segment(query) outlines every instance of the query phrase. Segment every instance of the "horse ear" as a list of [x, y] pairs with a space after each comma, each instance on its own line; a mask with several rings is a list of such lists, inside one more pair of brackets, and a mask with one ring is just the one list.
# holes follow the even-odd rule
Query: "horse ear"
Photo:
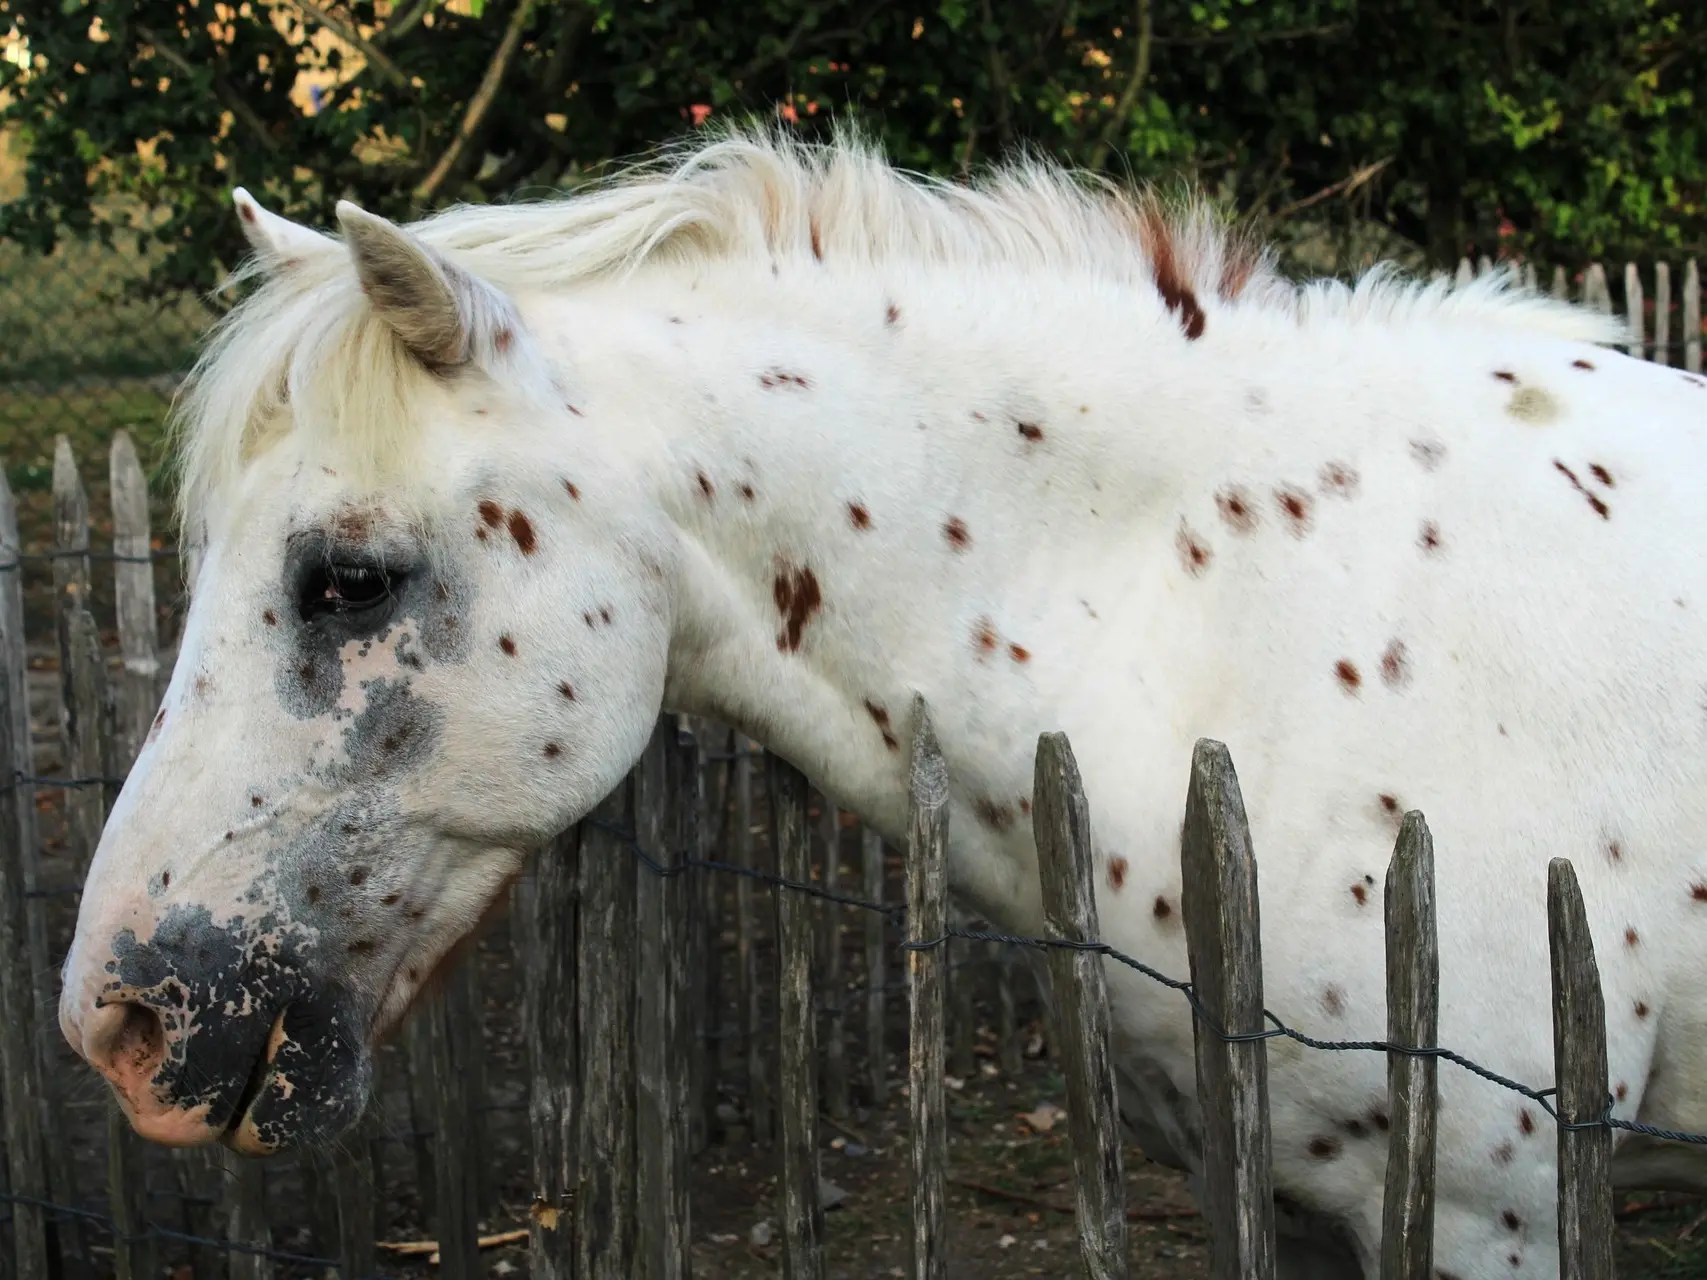
[[331, 243], [328, 237], [266, 210], [243, 188], [239, 187], [232, 190], [232, 197], [245, 236], [252, 249], [263, 261], [269, 273], [292, 266], [304, 253]]
[[408, 349], [430, 368], [445, 369], [466, 363], [472, 355], [476, 315], [486, 292], [481, 285], [402, 228], [347, 201], [339, 201], [335, 212], [363, 289], [379, 316], [395, 331]]

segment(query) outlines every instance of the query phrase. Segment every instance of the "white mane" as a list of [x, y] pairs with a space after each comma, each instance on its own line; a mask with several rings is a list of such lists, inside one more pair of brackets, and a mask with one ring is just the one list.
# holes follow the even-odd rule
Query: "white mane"
[[[994, 169], [970, 186], [899, 171], [856, 135], [816, 146], [773, 131], [735, 129], [673, 149], [605, 184], [533, 204], [457, 206], [410, 225], [410, 232], [465, 270], [504, 291], [546, 290], [646, 266], [679, 267], [714, 258], [750, 258], [757, 264], [810, 255], [838, 265], [921, 259], [983, 271], [1045, 272], [1057, 277], [1081, 275], [1280, 313], [1300, 324], [1490, 321], [1584, 341], [1610, 342], [1619, 335], [1615, 321], [1519, 288], [1514, 273], [1496, 273], [1457, 289], [1444, 276], [1426, 284], [1405, 280], [1391, 264], [1376, 266], [1352, 286], [1328, 279], [1295, 286], [1276, 273], [1270, 253], [1250, 243], [1200, 197], [1167, 200], [1029, 158]], [[192, 376], [176, 420], [183, 515], [192, 518], [285, 423], [309, 431], [354, 469], [376, 475], [407, 458], [411, 399], [426, 377], [365, 303], [346, 252], [328, 237], [265, 281], [222, 322]], [[262, 265], [252, 260], [237, 272], [234, 283], [261, 278]]]

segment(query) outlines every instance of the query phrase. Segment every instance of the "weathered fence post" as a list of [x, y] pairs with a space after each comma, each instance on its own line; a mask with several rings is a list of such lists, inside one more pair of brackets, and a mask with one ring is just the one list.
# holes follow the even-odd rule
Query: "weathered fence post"
[[[885, 1044], [885, 983], [887, 979], [885, 935], [886, 917], [884, 913], [873, 910], [866, 912], [865, 927], [866, 1030], [868, 1087], [873, 1108], [882, 1108], [887, 1092], [887, 1068]], [[861, 849], [864, 896], [869, 903], [881, 902], [884, 894], [884, 843], [880, 834], [869, 826], [862, 826]]]
[[579, 1280], [633, 1280], [636, 1257], [634, 1051], [636, 860], [621, 832], [630, 829], [632, 779], [625, 779], [582, 824], [579, 866], [581, 907], [577, 946], [581, 1089], [577, 1113], [576, 1274]]
[[477, 1280], [481, 1273], [478, 1255], [478, 1222], [484, 1161], [478, 1110], [483, 1095], [482, 1074], [475, 1059], [482, 1053], [481, 1012], [476, 971], [477, 951], [471, 948], [444, 974], [441, 985], [423, 995], [414, 1013], [420, 1031], [411, 1048], [422, 1052], [429, 1092], [434, 1144], [434, 1217], [440, 1262], [439, 1273], [443, 1280]]
[[[1390, 1128], [1384, 1199], [1381, 1280], [1432, 1280], [1438, 1060], [1432, 1057], [1389, 1052], [1388, 1071]], [[1421, 812], [1405, 814], [1386, 878], [1384, 905], [1386, 945], [1387, 1036], [1390, 1043], [1418, 1048], [1436, 1048], [1438, 1031], [1438, 946], [1435, 907], [1432, 839]]]
[[[848, 1115], [848, 1082], [846, 1056], [846, 998], [841, 941], [844, 908], [833, 902], [824, 901], [821, 912], [823, 949], [821, 997], [826, 1016], [824, 1027], [823, 1081], [824, 1109], [832, 1118], [843, 1119]], [[827, 892], [840, 892], [840, 847], [839, 810], [828, 796], [820, 793], [820, 828], [822, 844], [822, 885]]]
[[1561, 265], [1554, 268], [1550, 289], [1551, 296], [1559, 300], [1563, 301], [1568, 299], [1568, 278], [1565, 268]]
[[[99, 784], [80, 787], [72, 793], [87, 810], [85, 822], [98, 836], [118, 791], [120, 737], [114, 695], [108, 683], [98, 628], [90, 610], [79, 607], [69, 615], [69, 669], [63, 684], [68, 696], [75, 694], [77, 703], [66, 702], [66, 724], [72, 732], [73, 755], [86, 775], [103, 779]], [[154, 1271], [154, 1244], [146, 1233], [146, 1158], [142, 1143], [120, 1112], [115, 1100], [107, 1099], [107, 1191], [114, 1232], [113, 1251], [116, 1280], [149, 1280]], [[91, 850], [78, 852], [85, 862]]]
[[[975, 1051], [976, 1027], [976, 985], [979, 948], [969, 939], [955, 938], [944, 946], [948, 1029], [948, 1074], [962, 1081], [975, 1078], [977, 1070]], [[966, 928], [973, 922], [962, 920], [957, 927]]]
[[1070, 745], [1063, 733], [1045, 733], [1039, 736], [1034, 767], [1033, 820], [1043, 907], [1050, 936], [1070, 945], [1047, 952], [1053, 987], [1061, 1002], [1062, 1055], [1075, 1166], [1080, 1254], [1089, 1280], [1120, 1280], [1130, 1274], [1120, 1114], [1109, 1048], [1110, 1022], [1103, 957], [1080, 947], [1101, 940], [1092, 873], [1092, 836], [1088, 803]]
[[[768, 1146], [775, 1136], [769, 1082], [769, 1058], [764, 1025], [765, 983], [761, 978], [758, 929], [757, 882], [749, 876], [736, 877], [738, 995], [741, 1007], [743, 1049], [745, 1054], [748, 1091], [748, 1113], [754, 1144]], [[755, 837], [752, 788], [753, 752], [749, 740], [736, 734], [734, 770], [734, 851], [736, 864], [751, 871], [762, 871]]]
[[[36, 1031], [36, 994], [25, 968], [12, 958], [28, 954], [23, 850], [19, 843], [20, 825], [16, 810], [21, 795], [14, 781], [18, 768], [14, 740], [13, 680], [0, 678], [0, 957], [8, 958], [0, 966], [0, 1018], [4, 1019], [5, 1034], [0, 1034], [0, 1097], [10, 1189], [16, 1195], [47, 1201], [50, 1190], [46, 1167], [41, 1110], [29, 1102], [41, 1096], [42, 1073]], [[18, 1280], [47, 1280], [49, 1269], [47, 1227], [41, 1207], [20, 1201], [10, 1206], [15, 1272]]]
[[686, 965], [689, 939], [688, 896], [691, 887], [682, 867], [677, 818], [670, 802], [680, 797], [672, 758], [678, 754], [669, 717], [661, 717], [635, 772], [634, 812], [641, 858], [637, 880], [634, 1057], [637, 1155], [635, 1200], [638, 1214], [639, 1276], [647, 1280], [681, 1280], [688, 1275], [690, 1234], [688, 1182], [691, 1156], [689, 1125], [690, 1082], [688, 980]]
[[1193, 989], [1203, 1014], [1194, 1021], [1199, 1109], [1203, 1119], [1204, 1213], [1211, 1240], [1211, 1276], [1216, 1280], [1272, 1280], [1276, 1270], [1266, 1047], [1263, 1039], [1226, 1039], [1258, 1036], [1265, 1032], [1257, 874], [1244, 807], [1230, 755], [1223, 744], [1203, 738], [1194, 749], [1182, 844], [1183, 910]]
[[999, 1068], [1007, 1080], [1017, 1080], [1022, 1068], [1022, 1047], [1019, 1040], [1016, 996], [1014, 978], [1018, 957], [1012, 948], [1000, 943], [990, 943], [991, 958], [996, 968], [997, 1028], [997, 1053]]
[[261, 1161], [240, 1155], [226, 1148], [220, 1148], [219, 1158], [223, 1167], [223, 1199], [226, 1209], [225, 1236], [229, 1243], [239, 1246], [228, 1251], [228, 1271], [230, 1280], [274, 1280], [273, 1260], [263, 1252], [271, 1248], [271, 1236], [265, 1208], [265, 1166]]
[[115, 610], [124, 671], [118, 700], [122, 759], [126, 769], [139, 752], [147, 736], [160, 699], [160, 665], [158, 655], [158, 634], [147, 485], [129, 433], [118, 431], [111, 445], [109, 474], [113, 523]]
[[946, 1199], [947, 1119], [943, 1078], [945, 1065], [944, 970], [946, 964], [948, 800], [948, 774], [923, 697], [915, 697], [912, 706], [914, 730], [909, 779], [910, 819], [907, 864], [907, 926], [910, 1017], [909, 1057], [912, 1181], [912, 1231], [910, 1280], [946, 1280], [948, 1253]]
[[576, 958], [579, 903], [578, 868], [580, 829], [576, 827], [559, 836], [538, 853], [533, 877], [518, 884], [518, 920], [525, 931], [524, 1020], [529, 1078], [529, 1111], [533, 1189], [529, 1226], [529, 1265], [533, 1280], [572, 1280], [576, 1224], [570, 1199], [577, 1184], [576, 1145], [579, 1055]]
[[698, 725], [691, 717], [674, 715], [669, 772], [672, 801], [672, 840], [692, 868], [679, 877], [683, 885], [679, 908], [684, 917], [684, 938], [678, 941], [673, 953], [680, 970], [683, 1049], [689, 1060], [689, 1151], [693, 1154], [708, 1148], [717, 1125], [719, 1056], [723, 1048], [719, 877], [694, 864], [707, 859], [715, 826], [711, 809], [713, 789], [706, 775], [706, 756]]
[[1627, 263], [1625, 271], [1625, 309], [1629, 339], [1627, 348], [1628, 354], [1637, 359], [1645, 359], [1645, 314], [1643, 289], [1639, 269], [1635, 263]]
[[1700, 275], [1697, 260], [1692, 258], [1686, 263], [1683, 287], [1682, 304], [1682, 319], [1684, 336], [1684, 367], [1686, 371], [1696, 374], [1702, 373], [1702, 336], [1701, 291]]
[[1585, 270], [1582, 291], [1581, 301], [1583, 305], [1593, 307], [1608, 315], [1612, 314], [1612, 304], [1604, 267], [1599, 263], [1593, 263]]
[[1665, 365], [1671, 364], [1670, 335], [1671, 280], [1669, 263], [1661, 261], [1655, 264], [1655, 317], [1653, 362]]
[[[789, 1280], [821, 1280], [825, 1273], [824, 1218], [820, 1195], [816, 1031], [812, 984], [814, 902], [799, 891], [783, 889], [775, 894], [780, 975], [778, 1008], [780, 1144], [779, 1198], [783, 1245], [783, 1275]], [[794, 766], [774, 755], [768, 755], [773, 839], [780, 877], [799, 883], [810, 880], [811, 866], [807, 780]]]
[[[0, 786], [12, 786], [16, 775], [35, 776], [28, 696], [28, 669], [22, 584], [22, 546], [14, 498], [0, 466], [0, 566], [0, 617], [0, 676], [9, 686], [11, 711], [8, 721], [0, 722], [0, 733], [11, 737], [11, 764], [0, 778]], [[33, 783], [15, 782], [17, 853], [25, 898], [21, 906], [34, 1008], [43, 1015], [37, 1030], [38, 1078], [52, 1076], [59, 1030], [44, 1016], [54, 1002], [54, 971], [49, 956], [44, 898], [39, 897], [40, 863]], [[40, 1106], [45, 1124], [50, 1114], [45, 1097]]]
[[374, 1141], [379, 1129], [374, 1109], [379, 1105], [378, 1099], [371, 1099], [369, 1108], [356, 1127], [342, 1142], [343, 1149], [333, 1156], [331, 1172], [337, 1207], [337, 1238], [340, 1280], [363, 1280], [376, 1274], [378, 1228], [377, 1163], [374, 1157]]
[[1558, 1231], [1561, 1280], [1612, 1280], [1613, 1266], [1614, 1213], [1610, 1169], [1611, 1131], [1603, 1122], [1610, 1104], [1605, 1013], [1599, 974], [1582, 896], [1571, 861], [1556, 857], [1548, 867], [1548, 914], [1552, 981], [1558, 1151]]

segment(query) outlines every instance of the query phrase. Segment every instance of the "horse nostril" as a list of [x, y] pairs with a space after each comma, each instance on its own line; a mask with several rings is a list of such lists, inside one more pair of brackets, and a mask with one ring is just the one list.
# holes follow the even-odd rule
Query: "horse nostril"
[[151, 1081], [166, 1057], [165, 1026], [154, 1011], [140, 1004], [126, 1002], [107, 1006], [99, 1010], [85, 1040], [90, 1063], [122, 1088], [133, 1088]]

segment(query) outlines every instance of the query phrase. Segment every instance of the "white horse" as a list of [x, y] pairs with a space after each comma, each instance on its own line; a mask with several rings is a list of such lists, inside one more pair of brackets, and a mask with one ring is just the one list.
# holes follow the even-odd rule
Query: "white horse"
[[[1558, 854], [1575, 860], [1600, 953], [1618, 1117], [1707, 1129], [1707, 506], [1707, 383], [1605, 350], [1606, 321], [1494, 282], [1290, 286], [1204, 212], [1089, 187], [1047, 167], [1011, 168], [972, 190], [901, 176], [856, 142], [813, 148], [734, 134], [594, 192], [536, 205], [455, 209], [405, 229], [341, 203], [341, 242], [273, 216], [236, 193], [260, 285], [228, 320], [200, 366], [181, 419], [186, 515], [207, 537], [182, 651], [158, 721], [113, 812], [86, 886], [60, 1014], [68, 1040], [111, 1081], [141, 1134], [258, 1152], [326, 1137], [350, 1121], [366, 1094], [373, 1044], [541, 842], [587, 812], [636, 761], [660, 707], [721, 719], [797, 763], [839, 803], [900, 837], [911, 696], [926, 696], [952, 775], [952, 883], [977, 911], [1018, 932], [1042, 928], [1027, 796], [1038, 732], [1069, 733], [1091, 798], [1106, 939], [1151, 966], [1186, 973], [1177, 847], [1193, 740], [1223, 739], [1239, 765], [1260, 863], [1268, 1005], [1323, 1038], [1384, 1033], [1382, 875], [1403, 810], [1426, 810], [1437, 848], [1443, 1042], [1510, 1076], [1541, 1084], [1552, 1075], [1544, 868]], [[1275, 1186], [1316, 1245], [1290, 1257], [1320, 1274], [1368, 1273], [1378, 1246], [1385, 1147], [1384, 1059], [1271, 1044]], [[1534, 1104], [1443, 1065], [1436, 1259], [1443, 1277], [1554, 1275], [1554, 1132]], [[1191, 1020], [1178, 996], [1109, 966], [1124, 1109], [1151, 1155], [1190, 1170], [1198, 1159]], [[1700, 1153], [1626, 1138], [1615, 1158], [1624, 1185], [1707, 1187]]]

